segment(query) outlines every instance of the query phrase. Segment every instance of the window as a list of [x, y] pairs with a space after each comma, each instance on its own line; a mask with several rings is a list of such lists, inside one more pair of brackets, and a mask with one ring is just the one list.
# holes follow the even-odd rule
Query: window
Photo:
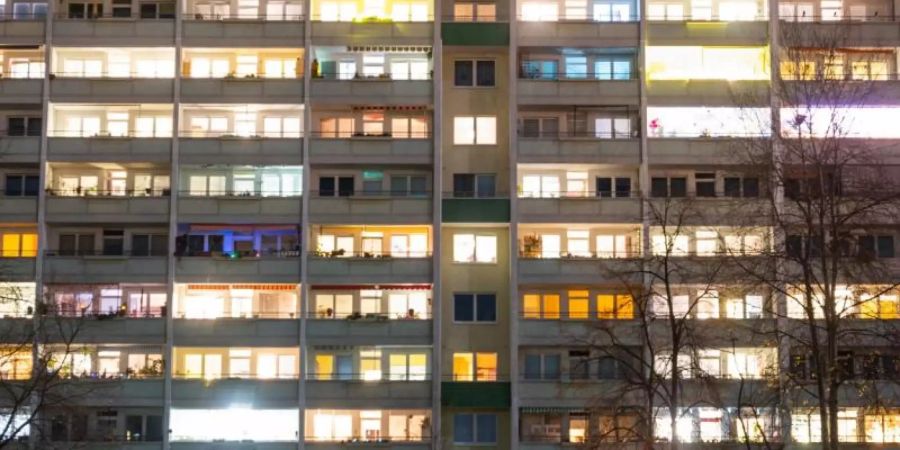
[[594, 137], [600, 139], [626, 139], [632, 137], [631, 119], [627, 118], [604, 117], [600, 117], [594, 119]]
[[131, 256], [167, 256], [169, 245], [169, 236], [164, 234], [133, 234], [131, 237]]
[[29, 196], [37, 196], [39, 189], [39, 175], [25, 175], [7, 174], [5, 178], [5, 186], [4, 195], [8, 197]]
[[592, 256], [590, 249], [590, 232], [586, 230], [568, 230], [566, 234], [567, 242], [567, 250], [568, 256], [575, 257], [588, 257]]
[[605, 0], [593, 3], [593, 8], [592, 15], [594, 21], [605, 22], [620, 22], [631, 21], [635, 19], [631, 12], [631, 4], [626, 1]]
[[420, 258], [428, 255], [428, 238], [426, 234], [422, 233], [414, 234], [395, 234], [390, 237], [390, 256], [395, 257], [404, 257]]
[[632, 59], [623, 57], [598, 57], [594, 63], [594, 75], [596, 79], [603, 80], [628, 80], [632, 78]]
[[428, 5], [423, 2], [415, 1], [394, 1], [392, 4], [392, 12], [391, 16], [393, 21], [398, 22], [420, 22], [429, 20]]
[[568, 293], [568, 318], [571, 319], [581, 320], [589, 318], [590, 300], [588, 290], [570, 290]]
[[522, 64], [520, 77], [527, 79], [535, 79], [554, 80], [558, 79], [558, 62], [555, 60], [538, 60], [533, 59], [523, 61]]
[[716, 177], [715, 173], [696, 173], [694, 177], [695, 179], [695, 192], [697, 197], [716, 197]]
[[458, 87], [491, 87], [495, 86], [495, 62], [492, 60], [458, 60], [454, 62], [454, 85]]
[[521, 119], [520, 132], [520, 136], [528, 138], [544, 138], [555, 139], [560, 137], [559, 121], [559, 117], [529, 117]]
[[634, 304], [632, 296], [627, 294], [597, 294], [597, 314], [599, 319], [630, 319], [634, 318]]
[[268, 1], [266, 4], [266, 20], [274, 21], [289, 20], [299, 20], [302, 16], [302, 2], [284, 1]]
[[40, 136], [42, 132], [42, 118], [38, 117], [8, 117], [7, 122], [7, 136]]
[[495, 195], [495, 174], [453, 174], [453, 195], [457, 198], [470, 198], [474, 197], [483, 198], [493, 198]]
[[354, 186], [354, 177], [326, 176], [321, 176], [319, 179], [319, 196], [325, 197], [338, 196], [342, 197], [353, 196], [355, 191]]
[[520, 19], [524, 21], [544, 21], [555, 22], [559, 20], [559, 6], [556, 2], [552, 2], [541, 0], [529, 0], [522, 3], [520, 15]]
[[453, 143], [456, 145], [497, 145], [497, 118], [493, 116], [472, 117], [470, 116], [453, 117]]
[[2, 257], [9, 258], [16, 258], [20, 257], [31, 258], [35, 257], [37, 253], [37, 234], [29, 233], [2, 233], [2, 250]]
[[497, 444], [497, 416], [494, 414], [487, 414], [459, 413], [454, 415], [454, 425], [453, 436], [454, 444], [461, 445], [484, 444]]
[[45, 63], [42, 61], [36, 61], [25, 59], [14, 58], [9, 61], [10, 78], [43, 78], [45, 71]]
[[456, 2], [454, 6], [454, 20], [460, 22], [476, 21], [479, 22], [492, 22], [496, 21], [496, 5], [493, 3], [477, 2]]
[[759, 179], [754, 177], [725, 176], [723, 180], [723, 188], [724, 196], [736, 198], [741, 197], [759, 197]]
[[566, 79], [586, 79], [588, 70], [587, 59], [585, 56], [569, 56], [564, 58], [564, 66]]
[[524, 318], [529, 319], [553, 319], [555, 320], [560, 318], [560, 295], [556, 294], [525, 294], [523, 298], [522, 313]]
[[561, 187], [559, 177], [555, 175], [525, 175], [522, 179], [522, 197], [527, 198], [556, 198], [560, 196]]
[[44, 18], [46, 16], [47, 8], [47, 2], [13, 2], [13, 14], [12, 16], [13, 20], [36, 20]]
[[569, 366], [569, 372], [568, 370], [569, 379], [574, 380], [581, 380], [588, 379], [590, 375], [590, 370], [591, 360], [589, 352], [584, 350], [572, 350], [568, 352]]
[[423, 196], [427, 194], [428, 190], [427, 178], [423, 175], [392, 175], [390, 178], [390, 192], [391, 196], [399, 197], [412, 196]]
[[697, 231], [695, 235], [695, 244], [697, 256], [715, 256], [718, 252], [718, 233], [715, 231]]
[[493, 263], [497, 262], [497, 237], [493, 235], [455, 234], [453, 237], [453, 254], [454, 262], [471, 263]]
[[454, 294], [454, 322], [496, 322], [497, 318], [496, 294]]
[[895, 248], [894, 237], [891, 235], [882, 235], [878, 236], [870, 235], [858, 236], [859, 255], [862, 257], [875, 258], [895, 258]]
[[231, 72], [229, 59], [225, 58], [194, 57], [188, 60], [189, 72], [191, 78], [224, 78]]
[[602, 258], [621, 258], [630, 257], [632, 253], [631, 235], [596, 235], [596, 256]]
[[427, 119], [423, 117], [393, 117], [391, 120], [391, 136], [395, 138], [406, 139], [421, 139], [429, 136]]
[[320, 120], [320, 135], [324, 138], [349, 138], [353, 135], [355, 126], [354, 124], [355, 120], [352, 118], [348, 118], [325, 118]]
[[140, 138], [159, 137], [171, 137], [172, 131], [172, 118], [163, 116], [154, 117], [140, 116], [135, 119], [135, 136]]
[[191, 135], [195, 137], [217, 137], [228, 132], [228, 119], [225, 117], [191, 117], [189, 123], [190, 125]]
[[561, 373], [561, 356], [558, 354], [525, 354], [525, 363], [524, 378], [527, 380], [559, 380]]
[[458, 352], [453, 354], [453, 379], [456, 381], [496, 381], [497, 373], [497, 353], [460, 353]]

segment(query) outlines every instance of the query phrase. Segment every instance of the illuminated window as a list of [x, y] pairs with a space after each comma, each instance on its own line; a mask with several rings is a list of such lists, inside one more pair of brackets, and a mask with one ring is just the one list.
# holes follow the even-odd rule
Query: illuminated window
[[381, 350], [362, 350], [360, 353], [360, 368], [362, 379], [366, 381], [376, 381], [382, 379], [381, 360]]
[[585, 230], [569, 230], [566, 235], [567, 241], [567, 251], [569, 256], [578, 257], [588, 257], [592, 256], [590, 249], [589, 231]]
[[392, 12], [391, 16], [393, 21], [400, 22], [421, 22], [429, 20], [429, 8], [427, 2], [415, 1], [394, 1], [392, 4]]
[[895, 413], [893, 414], [888, 414], [864, 415], [865, 438], [867, 443], [900, 443], [900, 414]]
[[3, 348], [4, 356], [0, 362], [0, 380], [26, 380], [30, 378], [32, 374], [32, 354], [30, 349], [23, 349]]
[[37, 252], [37, 234], [29, 233], [2, 233], [2, 249], [0, 249], [3, 257], [10, 258], [16, 258], [20, 257], [31, 258], [36, 256]]
[[589, 307], [590, 303], [589, 292], [586, 290], [570, 290], [568, 293], [568, 319], [589, 319]]
[[235, 75], [238, 77], [248, 77], [257, 75], [258, 67], [258, 59], [256, 55], [238, 55], [236, 58], [236, 68]]
[[[727, 80], [768, 80], [768, 51], [766, 47], [721, 47], [675, 46], [658, 47], [650, 46], [647, 50], [647, 70], [649, 79], [656, 80], [722, 79]], [[700, 11], [707, 11], [704, 6]]]
[[427, 354], [391, 354], [389, 357], [389, 375], [391, 380], [410, 381], [421, 381], [427, 379]]
[[520, 19], [524, 21], [544, 21], [555, 22], [559, 20], [558, 4], [554, 1], [540, 0], [526, 0], [521, 5]]
[[493, 235], [455, 234], [453, 237], [453, 262], [474, 263], [493, 263], [497, 262], [497, 237]]
[[111, 136], [116, 137], [129, 136], [129, 114], [126, 112], [109, 112], [107, 115], [107, 133]]
[[651, 250], [654, 255], [661, 256], [687, 256], [689, 253], [689, 240], [688, 236], [680, 235], [653, 235], [651, 238]]
[[596, 256], [602, 258], [623, 258], [631, 256], [631, 236], [627, 235], [596, 235]]
[[603, 319], [630, 319], [634, 318], [634, 302], [632, 296], [627, 294], [598, 294], [597, 298], [598, 318]]
[[698, 20], [707, 21], [712, 20], [712, 0], [691, 0], [691, 20]]
[[497, 122], [496, 117], [492, 116], [471, 117], [471, 116], [454, 117], [454, 145], [497, 145]]
[[[298, 409], [257, 409], [233, 407], [222, 409], [195, 409], [173, 408], [171, 412], [171, 435], [173, 441], [208, 442], [271, 442], [296, 441], [298, 430]], [[314, 426], [312, 433], [318, 433], [319, 429]], [[314, 425], [320, 424], [314, 420]]]
[[720, 2], [718, 6], [719, 12], [718, 20], [727, 22], [738, 21], [752, 21], [758, 18], [757, 6], [755, 1], [745, 1], [726, 1]]
[[497, 377], [497, 353], [453, 353], [453, 379], [456, 381], [496, 381]]
[[328, 354], [317, 354], [314, 359], [314, 368], [313, 379], [326, 380], [331, 380], [335, 373], [334, 355]]
[[263, 63], [264, 73], [267, 78], [299, 78], [297, 59], [291, 58], [266, 58]]
[[593, 20], [599, 22], [622, 22], [631, 21], [635, 19], [631, 11], [632, 6], [628, 1], [610, 0], [598, 1], [593, 3], [592, 16]]
[[682, 3], [667, 3], [656, 2], [648, 4], [648, 10], [649, 20], [660, 21], [681, 21], [685, 19], [684, 12], [684, 7]]
[[454, 20], [459, 21], [496, 22], [496, 5], [493, 3], [469, 2], [456, 2], [454, 5]]
[[149, 116], [138, 116], [135, 120], [135, 137], [145, 138], [152, 137], [171, 137], [172, 133], [172, 118], [167, 116], [147, 117]]
[[900, 318], [900, 308], [897, 307], [900, 305], [900, 296], [893, 294], [882, 294], [875, 297], [868, 295], [863, 296], [859, 306], [861, 318], [870, 319], [876, 318], [881, 319], [895, 319]]
[[799, 3], [781, 2], [779, 5], [779, 16], [781, 20], [796, 22], [811, 22], [815, 20], [814, 9], [814, 4], [810, 2]]
[[527, 198], [555, 198], [560, 196], [560, 181], [558, 176], [552, 175], [525, 175], [522, 179], [522, 197]]
[[527, 319], [560, 319], [560, 296], [557, 294], [525, 294], [523, 297], [523, 317]]
[[189, 60], [190, 78], [223, 78], [230, 74], [230, 61], [226, 58], [217, 58], [195, 57]]

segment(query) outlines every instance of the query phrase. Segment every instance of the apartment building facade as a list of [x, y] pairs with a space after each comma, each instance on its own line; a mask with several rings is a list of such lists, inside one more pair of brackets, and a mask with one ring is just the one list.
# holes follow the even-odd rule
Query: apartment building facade
[[[729, 158], [736, 143], [767, 138], [768, 126], [753, 127], [740, 117], [749, 107], [763, 116], [780, 107], [772, 93], [781, 30], [850, 30], [839, 61], [831, 55], [816, 67], [874, 83], [879, 92], [856, 118], [862, 129], [854, 138], [876, 141], [900, 153], [900, 84], [900, 1], [623, 0], [389, 0], [6, 0], [0, 25], [0, 173], [5, 187], [0, 200], [0, 275], [6, 296], [20, 300], [4, 306], [4, 323], [38, 324], [48, 316], [78, 329], [56, 363], [62, 376], [92, 389], [18, 433], [22, 446], [87, 445], [91, 448], [180, 449], [494, 448], [546, 450], [581, 444], [603, 434], [604, 446], [628, 441], [595, 400], [618, 386], [616, 363], [599, 358], [590, 337], [599, 324], [634, 333], [633, 289], [645, 280], [624, 281], [612, 273], [640, 272], [640, 258], [669, 241], [646, 207], [651, 198], [695, 198], [720, 217], [689, 225], [675, 246], [685, 256], [714, 259], [724, 244], [744, 252], [771, 244], [764, 224], [749, 232], [726, 217], [725, 200], [761, 198], [764, 184]], [[678, 287], [677, 302], [705, 301], [690, 318], [726, 332], [736, 324], [769, 320], [770, 293], [746, 290], [737, 281], [717, 284], [714, 298], [687, 281]], [[758, 380], [789, 365], [779, 348], [748, 335], [704, 349], [705, 367], [723, 378]], [[694, 407], [670, 430], [659, 420], [657, 439], [737, 446], [761, 437], [734, 424], [738, 401], [719, 407]], [[900, 408], [874, 413], [850, 399], [842, 413], [848, 442], [887, 448], [900, 445]], [[816, 414], [798, 408], [790, 431], [766, 438], [799, 446], [816, 440]], [[11, 382], [31, 377], [33, 349], [10, 356], [1, 376]], [[895, 258], [896, 222], [872, 239], [879, 257]], [[883, 293], [881, 318], [897, 319], [897, 294]], [[761, 93], [759, 103], [738, 105], [735, 93]], [[758, 428], [778, 428], [771, 410]]]

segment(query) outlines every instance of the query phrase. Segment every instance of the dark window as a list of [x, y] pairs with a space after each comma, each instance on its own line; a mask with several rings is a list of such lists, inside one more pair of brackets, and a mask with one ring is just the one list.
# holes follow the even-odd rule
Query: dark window
[[145, 441], [157, 442], [162, 441], [162, 435], [163, 437], [162, 429], [163, 429], [162, 425], [163, 421], [161, 415], [148, 415], [146, 418], [146, 428]]
[[132, 238], [131, 254], [134, 256], [148, 256], [150, 251], [150, 236], [142, 234], [141, 235], [135, 234]]
[[596, 197], [612, 197], [612, 178], [606, 177], [596, 177]]
[[697, 173], [695, 176], [695, 188], [697, 197], [716, 197], [715, 186], [715, 173]]
[[793, 199], [798, 199], [800, 194], [800, 189], [801, 183], [799, 179], [789, 178], [784, 181], [784, 194], [786, 198]]
[[670, 197], [686, 197], [687, 193], [687, 179], [682, 177], [680, 178], [670, 178]]
[[525, 365], [524, 378], [528, 380], [536, 380], [541, 379], [541, 355], [527, 354], [525, 358]]
[[616, 359], [608, 356], [598, 358], [598, 379], [616, 379], [620, 378]]
[[103, 230], [103, 255], [123, 255], [124, 251], [124, 230]]
[[589, 353], [586, 351], [569, 351], [569, 375], [570, 379], [586, 379], [589, 377], [590, 365]]
[[157, 5], [153, 3], [140, 3], [140, 19], [153, 19], [157, 18]]
[[325, 178], [319, 178], [319, 196], [334, 196], [335, 192], [335, 179], [331, 177]]
[[877, 236], [877, 247], [878, 257], [883, 258], [895, 258], [895, 251], [894, 240], [893, 236]]
[[787, 256], [795, 258], [802, 258], [803, 252], [803, 240], [802, 236], [798, 235], [788, 235], [785, 240]]
[[354, 177], [338, 177], [338, 195], [342, 197], [354, 196]]
[[113, 0], [112, 11], [112, 16], [118, 18], [124, 18], [131, 17], [131, 0]]
[[497, 417], [493, 414], [476, 414], [476, 441], [479, 443], [496, 443], [497, 439]]
[[807, 361], [805, 355], [791, 355], [790, 362], [790, 367], [789, 369], [792, 376], [798, 379], [803, 380], [808, 379], [807, 372]]
[[476, 196], [482, 198], [491, 198], [495, 197], [495, 179], [494, 175], [490, 174], [480, 174], [476, 176], [476, 185], [477, 187]]
[[724, 192], [725, 197], [741, 197], [741, 179], [736, 177], [725, 177], [723, 182]]
[[759, 197], [759, 179], [754, 177], [752, 178], [743, 178], [743, 196], [745, 197], [752, 198]]
[[205, 252], [204, 245], [205, 240], [203, 235], [190, 235], [187, 240], [187, 244], [188, 254], [193, 254]]
[[616, 197], [627, 198], [631, 196], [631, 178], [616, 178], [615, 183], [615, 193]]
[[82, 255], [86, 255], [93, 254], [94, 250], [94, 234], [60, 234], [59, 239], [58, 253], [65, 256]]
[[473, 86], [473, 69], [474, 61], [455, 61], [454, 66], [454, 86]]
[[477, 71], [477, 76], [476, 85], [478, 86], [491, 87], [495, 85], [495, 62], [491, 60], [483, 60], [481, 61], [477, 61], [476, 65]]
[[470, 197], [474, 197], [475, 191], [475, 174], [453, 174], [453, 184], [454, 188], [453, 197], [462, 197], [466, 198]]
[[10, 136], [25, 136], [26, 130], [26, 118], [22, 117], [9, 117], [7, 121], [8, 122], [7, 129], [7, 134]]
[[39, 180], [39, 175], [7, 175], [5, 185], [5, 196], [38, 196]]
[[493, 294], [454, 294], [454, 320], [458, 322], [492, 322], [496, 321], [496, 296]]
[[208, 246], [210, 252], [224, 252], [224, 235], [209, 235], [207, 239], [208, 239]]
[[668, 197], [668, 180], [665, 178], [660, 178], [654, 177], [651, 181], [651, 197]]
[[137, 415], [127, 415], [125, 419], [125, 439], [129, 441], [140, 441], [144, 440], [143, 425], [143, 416]]

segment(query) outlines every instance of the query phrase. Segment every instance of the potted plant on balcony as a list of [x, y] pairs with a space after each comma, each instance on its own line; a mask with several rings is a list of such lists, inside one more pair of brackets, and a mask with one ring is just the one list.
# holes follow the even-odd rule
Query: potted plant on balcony
[[527, 258], [534, 258], [538, 257], [541, 253], [542, 248], [540, 239], [537, 235], [533, 234], [531, 235], [525, 235], [523, 238], [523, 256]]

